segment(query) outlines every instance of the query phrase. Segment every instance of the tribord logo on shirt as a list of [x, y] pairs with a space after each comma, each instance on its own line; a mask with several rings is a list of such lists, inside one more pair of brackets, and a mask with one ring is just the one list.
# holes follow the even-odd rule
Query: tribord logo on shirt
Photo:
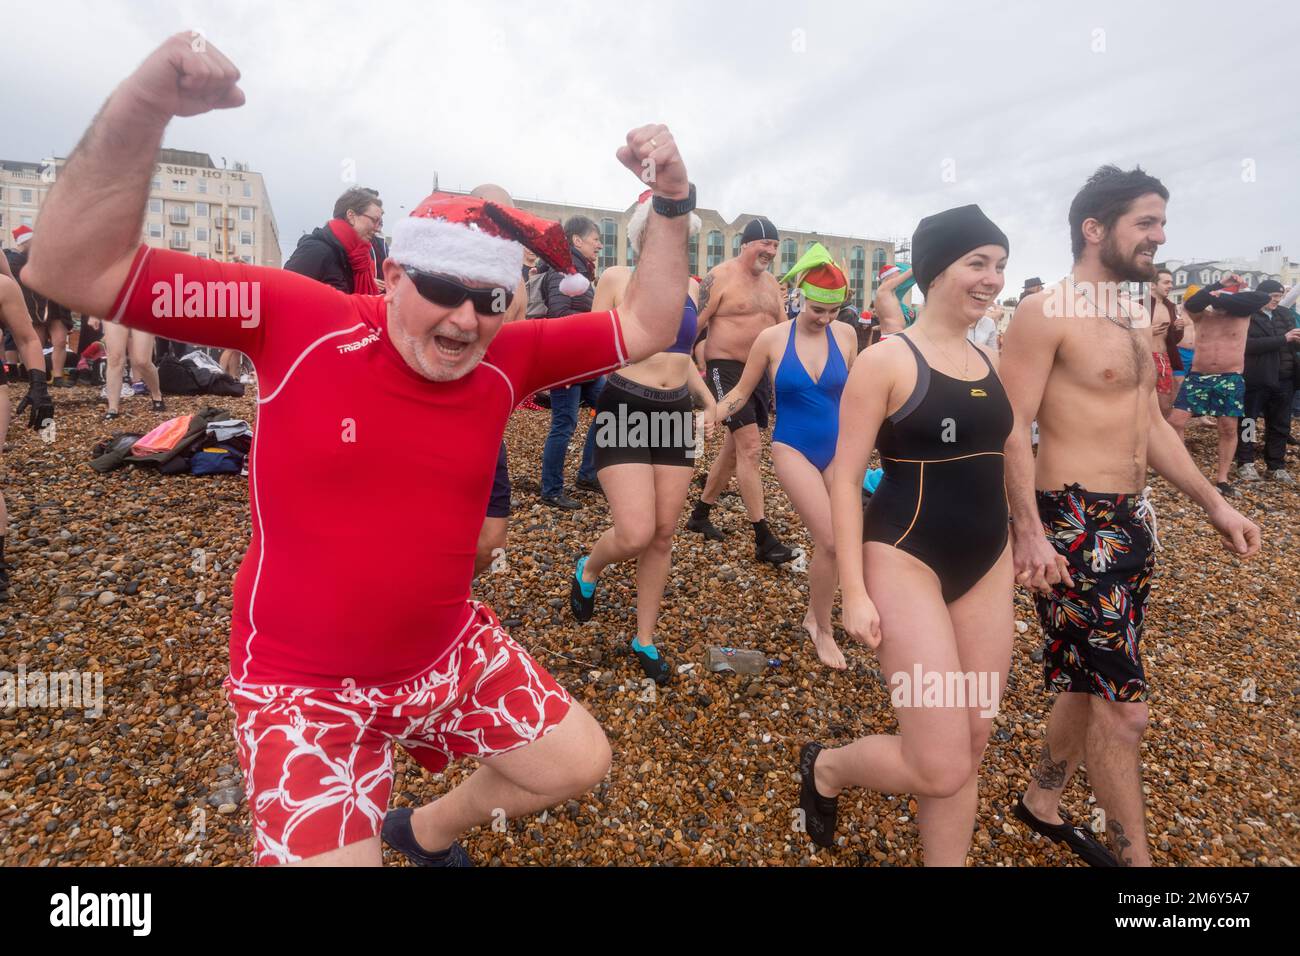
[[239, 318], [241, 327], [252, 328], [260, 325], [260, 282], [256, 280], [235, 281], [186, 281], [183, 275], [175, 274], [172, 282], [159, 281], [154, 284], [152, 314], [157, 318]]
[[372, 332], [361, 339], [336, 346], [339, 353], [344, 354], [359, 350], [379, 340], [379, 336], [378, 332]]

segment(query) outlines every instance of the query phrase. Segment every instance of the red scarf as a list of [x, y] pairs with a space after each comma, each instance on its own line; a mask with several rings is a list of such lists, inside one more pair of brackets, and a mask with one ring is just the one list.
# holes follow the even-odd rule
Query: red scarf
[[379, 291], [375, 278], [376, 274], [372, 246], [360, 238], [353, 227], [344, 219], [332, 219], [326, 224], [332, 233], [342, 244], [347, 254], [353, 273], [353, 293], [361, 295], [378, 295]]

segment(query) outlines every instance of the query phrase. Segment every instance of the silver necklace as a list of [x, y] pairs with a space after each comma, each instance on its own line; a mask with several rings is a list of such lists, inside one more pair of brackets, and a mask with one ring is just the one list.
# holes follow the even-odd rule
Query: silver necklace
[[1078, 286], [1072, 274], [1068, 277], [1072, 288], [1078, 293], [1081, 294], [1100, 316], [1105, 318], [1126, 331], [1132, 331], [1134, 327], [1131, 314], [1123, 307], [1122, 303], [1117, 302], [1124, 314], [1127, 324], [1121, 323], [1117, 318], [1102, 310], [1085, 289]]

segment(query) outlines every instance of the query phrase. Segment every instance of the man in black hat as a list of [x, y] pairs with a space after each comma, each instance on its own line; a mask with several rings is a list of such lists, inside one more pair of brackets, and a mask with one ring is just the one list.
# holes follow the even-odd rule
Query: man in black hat
[[[751, 348], [761, 332], [787, 319], [778, 282], [768, 270], [778, 253], [778, 234], [772, 222], [760, 216], [744, 226], [740, 255], [715, 266], [701, 282], [698, 321], [699, 335], [707, 334], [704, 344], [705, 368], [700, 369], [720, 401], [739, 381]], [[760, 463], [762, 430], [767, 430], [772, 403], [770, 385], [763, 381], [744, 405], [725, 421], [729, 430], [721, 452], [713, 461], [705, 486], [685, 527], [715, 541], [726, 535], [712, 524], [709, 513], [734, 473], [756, 541], [756, 559], [778, 565], [793, 559], [794, 553], [777, 539], [767, 526]]]
[[1043, 289], [1043, 282], [1041, 278], [1037, 277], [1032, 277], [1025, 280], [1024, 287], [1019, 298], [1022, 302], [1028, 296], [1041, 292]]
[[1236, 455], [1239, 481], [1257, 481], [1261, 478], [1255, 467], [1255, 439], [1256, 419], [1262, 416], [1265, 421], [1265, 462], [1269, 478], [1288, 484], [1295, 484], [1295, 479], [1286, 470], [1285, 453], [1291, 425], [1298, 351], [1300, 347], [1300, 329], [1296, 329], [1293, 314], [1279, 305], [1285, 289], [1279, 281], [1268, 279], [1257, 285], [1256, 294], [1268, 295], [1268, 302], [1250, 316], [1245, 347], [1244, 371], [1245, 387], [1245, 415], [1240, 420], [1240, 431]]

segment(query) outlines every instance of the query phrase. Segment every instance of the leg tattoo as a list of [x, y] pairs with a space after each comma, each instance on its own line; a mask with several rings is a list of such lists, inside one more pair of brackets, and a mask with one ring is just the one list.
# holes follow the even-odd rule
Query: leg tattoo
[[1106, 827], [1110, 845], [1120, 866], [1132, 866], [1132, 860], [1124, 853], [1132, 844], [1125, 834], [1123, 826], [1118, 820], [1108, 819]]
[[1065, 782], [1067, 761], [1053, 762], [1049, 744], [1045, 743], [1039, 764], [1031, 774], [1031, 778], [1042, 790], [1053, 791], [1061, 789]]

